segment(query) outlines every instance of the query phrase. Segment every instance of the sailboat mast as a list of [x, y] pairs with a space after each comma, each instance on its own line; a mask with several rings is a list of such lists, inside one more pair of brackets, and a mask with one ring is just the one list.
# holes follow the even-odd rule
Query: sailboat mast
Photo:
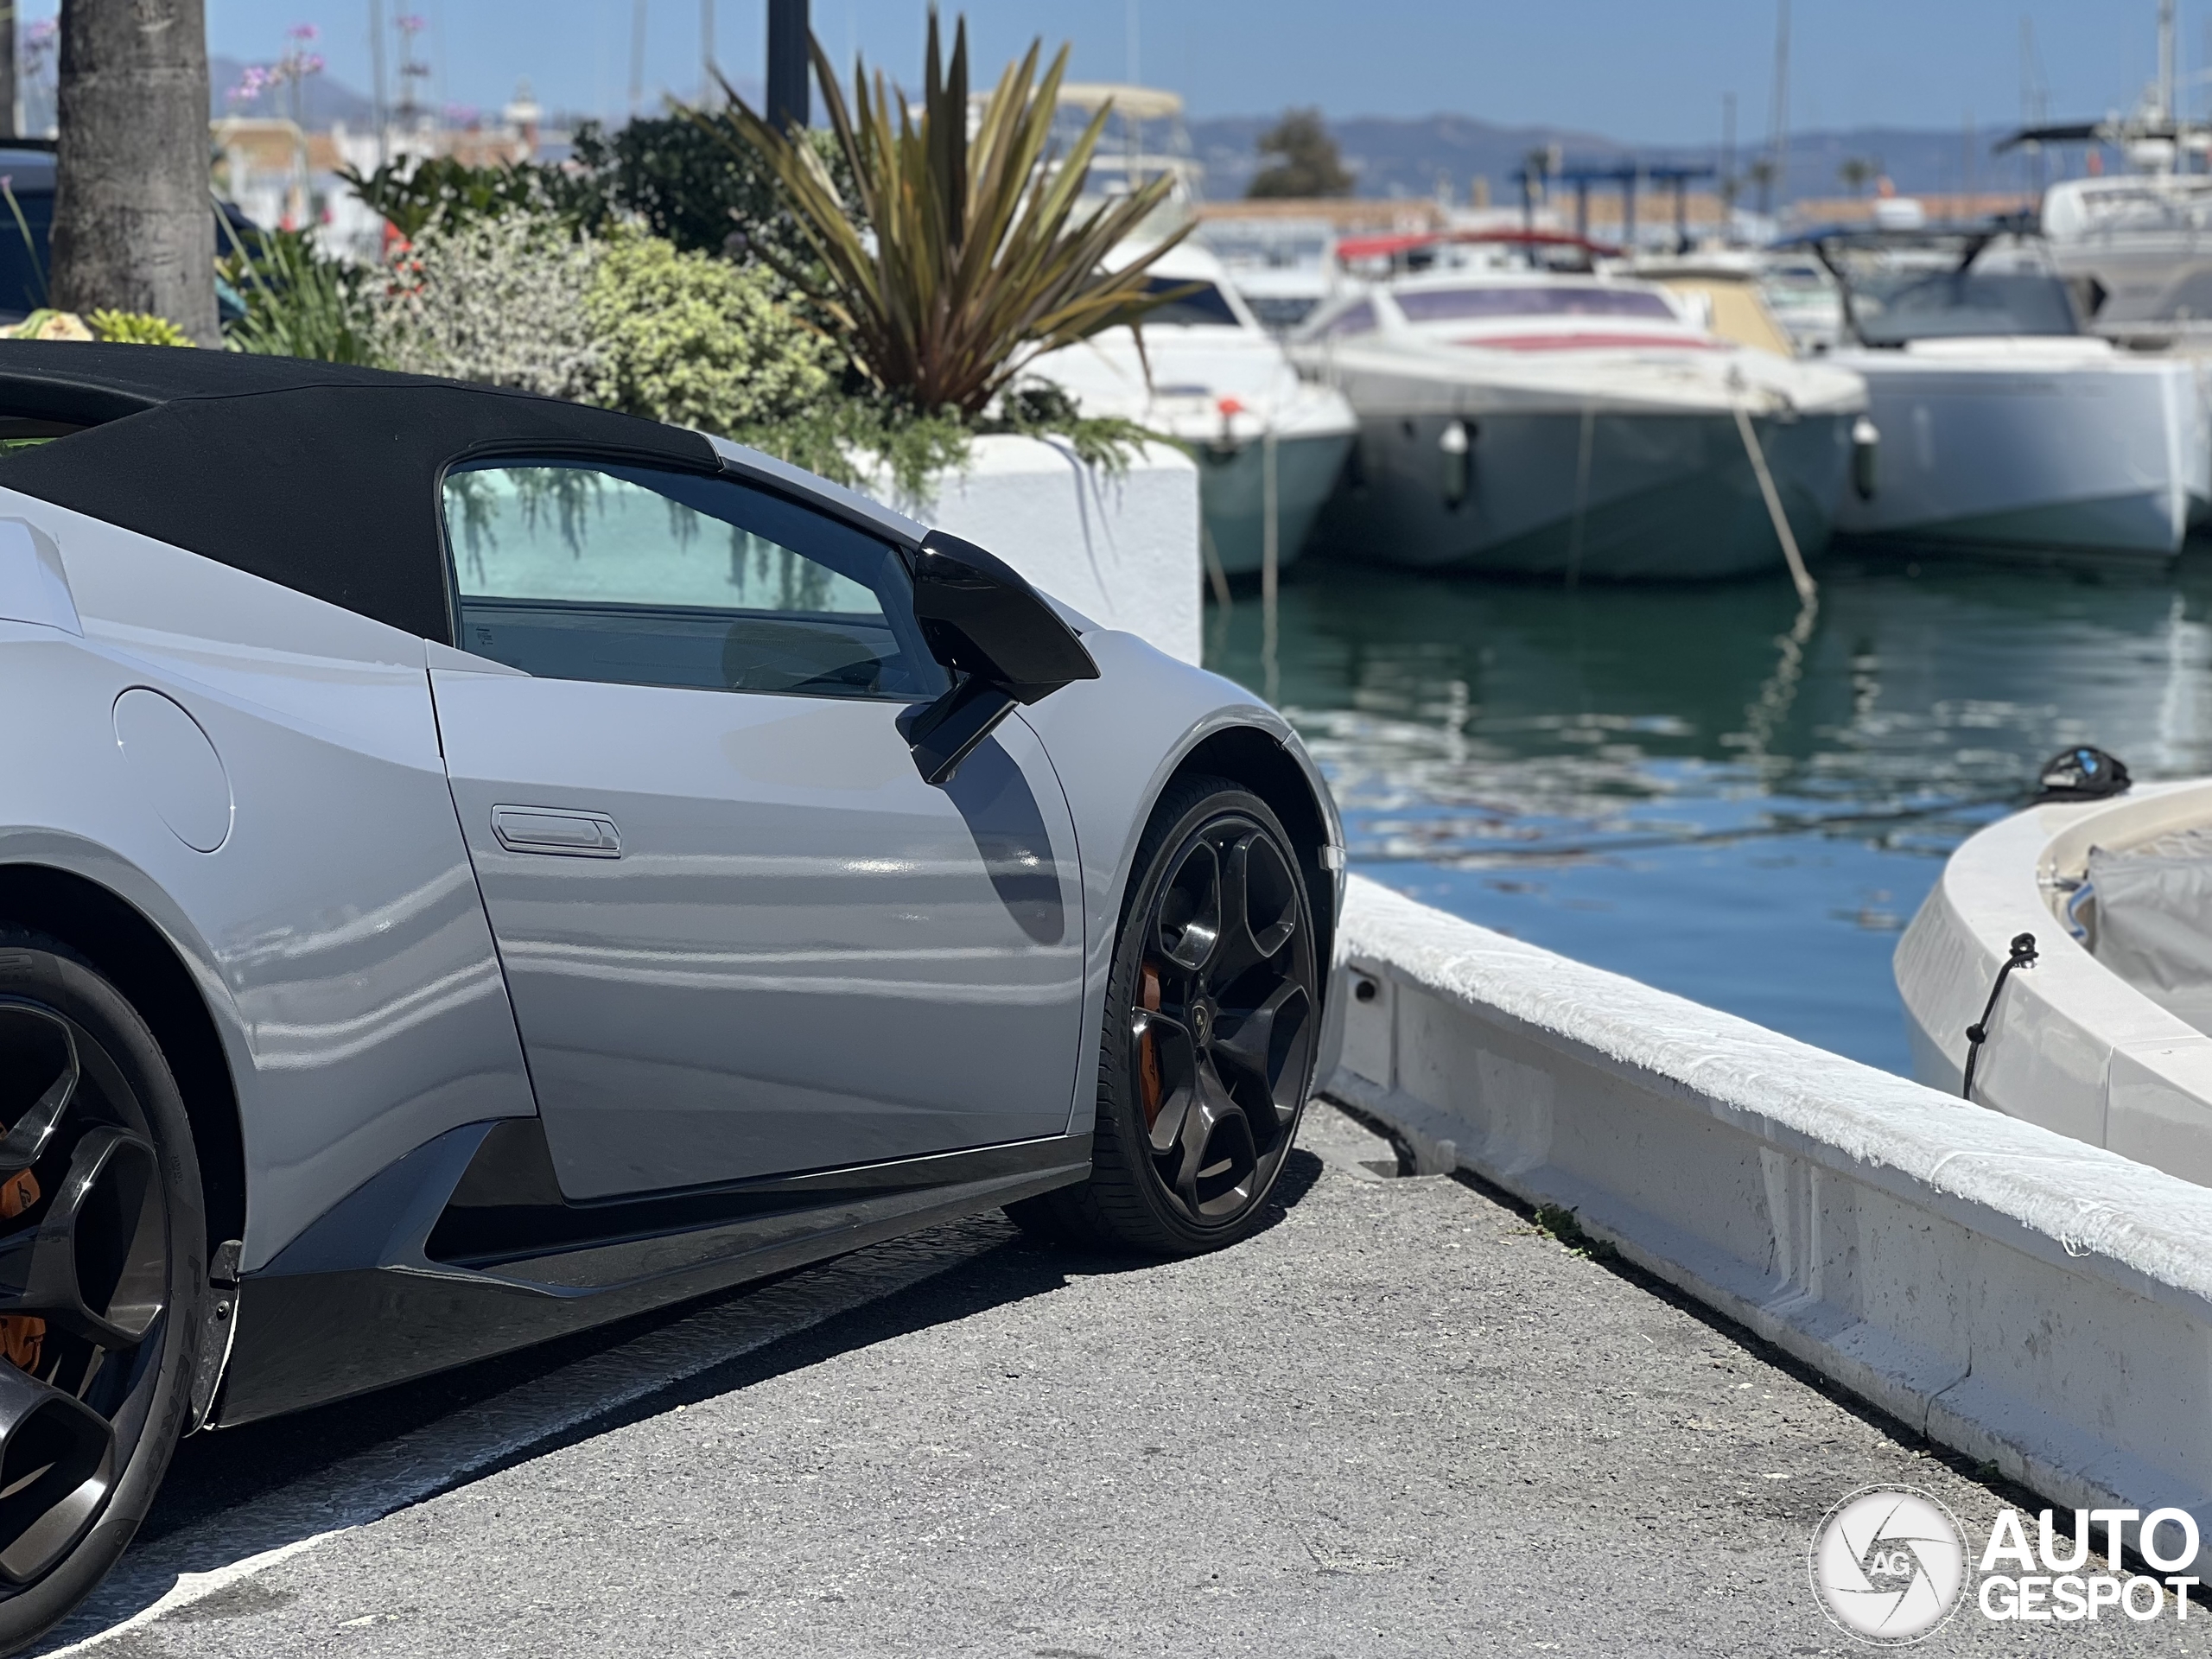
[[2176, 58], [2176, 0], [2160, 0], [2158, 30], [2158, 71], [2157, 120], [2170, 128], [2177, 119], [2176, 92], [2177, 74]]
[[1785, 200], [1789, 149], [1788, 94], [1790, 11], [1789, 0], [1778, 0], [1778, 10], [1774, 85], [1771, 103], [1770, 164], [1772, 200], [1777, 207]]

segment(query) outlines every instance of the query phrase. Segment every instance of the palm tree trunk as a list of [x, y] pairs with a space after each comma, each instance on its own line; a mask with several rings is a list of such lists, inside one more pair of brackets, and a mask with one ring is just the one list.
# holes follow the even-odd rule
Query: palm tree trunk
[[51, 303], [82, 313], [103, 306], [168, 317], [202, 345], [219, 345], [213, 285], [214, 228], [209, 177], [209, 87], [203, 0], [63, 0], [60, 21], [57, 180], [52, 238]]
[[17, 108], [19, 101], [17, 48], [19, 29], [19, 8], [15, 0], [0, 0], [0, 137], [11, 138], [20, 136], [17, 128]]

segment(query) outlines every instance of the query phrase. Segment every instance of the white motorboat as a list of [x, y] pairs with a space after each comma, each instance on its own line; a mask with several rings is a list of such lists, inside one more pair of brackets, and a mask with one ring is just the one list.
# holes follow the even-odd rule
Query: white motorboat
[[1895, 952], [1895, 976], [1906, 1011], [1916, 1077], [1929, 1084], [2197, 1182], [2212, 1185], [2212, 779], [2137, 786], [2111, 799], [2048, 801], [2006, 818], [1972, 836], [1953, 855]]
[[1833, 276], [1815, 259], [1803, 253], [1775, 252], [1760, 257], [1758, 263], [1763, 300], [1787, 334], [1796, 353], [1807, 353], [1827, 351], [1838, 344], [1843, 329], [1840, 296]]
[[2060, 275], [2074, 279], [2090, 304], [2090, 322], [2096, 332], [2139, 343], [2212, 332], [2212, 175], [2160, 171], [2070, 179], [2052, 185], [2044, 194], [2040, 223]]
[[1360, 437], [1343, 489], [1324, 513], [1330, 543], [1358, 556], [1418, 567], [1592, 579], [1707, 578], [1784, 568], [1785, 554], [1772, 509], [1783, 511], [1798, 549], [1808, 556], [1824, 546], [1853, 462], [1853, 429], [1866, 409], [1866, 391], [1854, 374], [1745, 346], [1704, 327], [1701, 306], [1655, 282], [1503, 265], [1497, 245], [1514, 239], [1484, 232], [1480, 247], [1438, 238], [1429, 266], [1351, 285], [1294, 337], [1291, 353], [1306, 372], [1343, 388], [1360, 419]]
[[2179, 334], [2212, 335], [2212, 175], [2187, 170], [2188, 157], [2212, 153], [2212, 127], [2183, 118], [2177, 99], [2176, 18], [2173, 0], [2161, 0], [2158, 18], [2158, 74], [2132, 111], [2096, 121], [2037, 125], [2011, 135], [1998, 150], [2089, 145], [2115, 148], [2128, 160], [2128, 172], [2062, 180], [2046, 189], [2039, 222], [2058, 272], [2075, 283], [2084, 312], [2094, 330], [2140, 345], [2171, 342]]
[[1837, 525], [1841, 535], [1883, 540], [1904, 549], [2106, 563], [2170, 560], [2178, 553], [2189, 522], [2212, 498], [2212, 437], [2195, 366], [2183, 359], [2126, 353], [2088, 332], [2040, 238], [2000, 227], [1910, 232], [1835, 232], [1817, 235], [1813, 244], [1844, 287], [1847, 340], [1824, 359], [1864, 377], [1884, 447], [1875, 488], [1846, 499]]
[[1191, 290], [1152, 312], [1142, 323], [1142, 353], [1131, 329], [1115, 329], [1033, 359], [1029, 370], [1074, 394], [1084, 414], [1125, 416], [1174, 438], [1189, 448], [1199, 464], [1204, 534], [1219, 569], [1230, 576], [1262, 571], [1272, 515], [1278, 568], [1287, 568], [1302, 549], [1351, 448], [1356, 422], [1341, 393], [1302, 379], [1279, 342], [1261, 327], [1212, 253], [1186, 243], [1170, 251], [1150, 268], [1153, 291]]
[[1286, 263], [1282, 264], [1231, 264], [1229, 267], [1231, 284], [1263, 327], [1279, 337], [1294, 331], [1327, 298], [1332, 279], [1332, 273], [1319, 263]]

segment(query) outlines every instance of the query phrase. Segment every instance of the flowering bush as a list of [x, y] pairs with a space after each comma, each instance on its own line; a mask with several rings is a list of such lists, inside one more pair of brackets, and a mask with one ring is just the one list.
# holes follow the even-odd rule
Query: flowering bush
[[837, 355], [826, 340], [802, 327], [777, 301], [775, 280], [760, 267], [741, 267], [700, 252], [686, 252], [656, 237], [625, 232], [601, 246], [584, 306], [588, 326], [602, 353], [590, 400], [643, 416], [728, 435], [760, 423], [780, 421], [819, 404], [833, 389]]
[[435, 225], [400, 252], [369, 296], [370, 327], [376, 359], [404, 371], [460, 378], [583, 401], [596, 401], [607, 354], [588, 315], [587, 301], [606, 245], [575, 238], [563, 222], [547, 214], [514, 212], [463, 223]]

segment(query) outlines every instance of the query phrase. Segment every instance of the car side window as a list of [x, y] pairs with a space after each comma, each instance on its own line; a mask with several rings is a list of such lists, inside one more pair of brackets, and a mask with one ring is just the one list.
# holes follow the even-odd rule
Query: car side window
[[729, 479], [655, 468], [552, 460], [501, 460], [461, 465], [446, 474], [442, 502], [457, 603], [458, 641], [463, 649], [542, 677], [686, 688], [879, 698], [934, 696], [946, 685], [944, 671], [928, 654], [913, 617], [906, 568], [889, 543], [782, 497]]

